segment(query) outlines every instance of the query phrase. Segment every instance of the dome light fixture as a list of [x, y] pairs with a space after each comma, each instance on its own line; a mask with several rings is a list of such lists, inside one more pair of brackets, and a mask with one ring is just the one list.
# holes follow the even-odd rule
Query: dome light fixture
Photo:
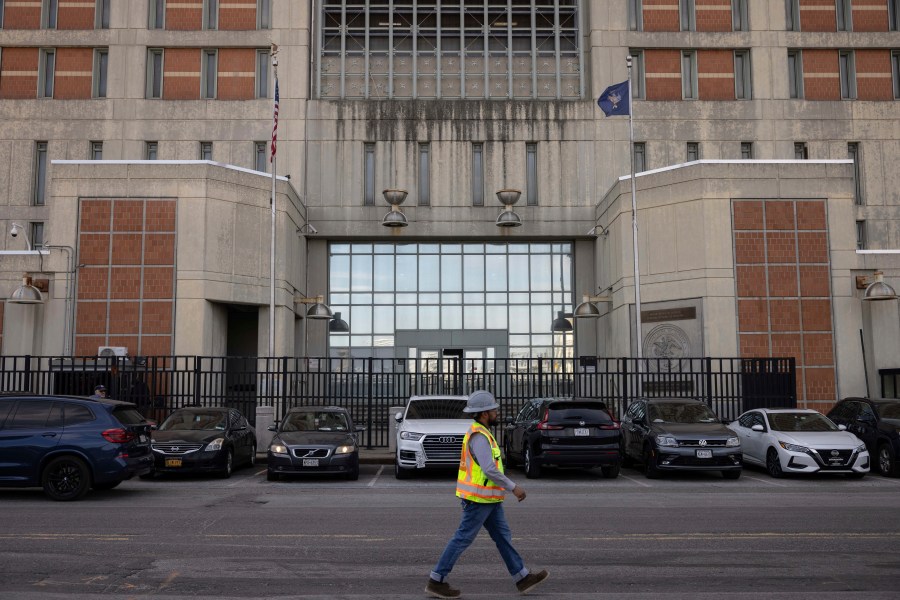
[[896, 300], [898, 296], [894, 288], [884, 282], [883, 272], [877, 271], [873, 273], [874, 280], [867, 285], [863, 298], [864, 301], [873, 301]]
[[404, 201], [409, 193], [405, 190], [395, 189], [387, 189], [382, 192], [386, 202], [390, 205], [391, 209], [383, 218], [382, 225], [388, 227], [404, 227], [408, 226], [408, 220], [404, 213], [398, 208]]
[[519, 227], [523, 223], [517, 213], [515, 213], [512, 207], [517, 203], [521, 195], [521, 191], [514, 189], [503, 189], [495, 193], [498, 199], [505, 208], [498, 216], [495, 223], [499, 227]]
[[32, 278], [24, 274], [21, 286], [17, 287], [9, 297], [8, 302], [15, 304], [42, 304], [44, 301], [41, 292], [36, 287], [32, 285]]

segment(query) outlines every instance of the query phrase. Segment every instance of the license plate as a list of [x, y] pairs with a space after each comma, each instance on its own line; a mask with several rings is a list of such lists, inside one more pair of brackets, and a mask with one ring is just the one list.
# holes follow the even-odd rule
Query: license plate
[[305, 467], [318, 467], [319, 465], [319, 459], [303, 459], [302, 462], [302, 466]]
[[712, 458], [712, 450], [701, 449], [696, 451], [696, 457], [699, 458]]
[[165, 461], [165, 467], [182, 467], [182, 459], [178, 458], [166, 458]]
[[577, 436], [589, 436], [590, 431], [589, 428], [575, 428], [574, 431], [574, 435]]

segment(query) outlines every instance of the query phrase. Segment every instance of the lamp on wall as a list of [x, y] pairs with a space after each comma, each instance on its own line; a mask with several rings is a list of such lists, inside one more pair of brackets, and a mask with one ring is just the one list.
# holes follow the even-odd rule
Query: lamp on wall
[[884, 282], [883, 272], [879, 271], [875, 271], [871, 277], [865, 276], [858, 276], [856, 281], [858, 289], [866, 288], [862, 300], [867, 301], [872, 301], [895, 300], [899, 298], [894, 288]]
[[334, 315], [329, 307], [324, 302], [324, 295], [320, 295], [313, 297], [295, 297], [295, 303], [306, 304], [311, 304], [310, 308], [307, 310], [306, 317], [310, 319], [319, 320], [329, 320], [334, 318]]
[[573, 326], [567, 317], [571, 318], [573, 314], [562, 311], [557, 311], [557, 318], [552, 322], [551, 331], [554, 332], [565, 332], [573, 330]]
[[394, 189], [383, 190], [383, 195], [387, 203], [391, 206], [391, 210], [383, 217], [382, 225], [388, 227], [404, 227], [408, 226], [408, 219], [399, 207], [407, 197], [408, 193], [406, 190]]
[[333, 317], [329, 323], [328, 329], [329, 333], [345, 333], [349, 332], [349, 325], [346, 320], [341, 319], [341, 312], [334, 312]]
[[601, 312], [597, 306], [593, 303], [600, 302], [612, 302], [612, 297], [605, 295], [592, 296], [586, 293], [583, 293], [583, 301], [576, 308], [574, 312], [574, 318], [598, 318], [601, 316]]
[[41, 292], [32, 283], [32, 278], [27, 275], [23, 275], [22, 284], [16, 288], [10, 296], [8, 302], [16, 304], [40, 304], [44, 302]]
[[522, 191], [514, 189], [503, 189], [495, 193], [499, 200], [505, 207], [503, 211], [499, 214], [496, 220], [496, 226], [501, 227], [518, 227], [522, 225], [520, 217], [513, 211], [513, 207], [519, 199]]

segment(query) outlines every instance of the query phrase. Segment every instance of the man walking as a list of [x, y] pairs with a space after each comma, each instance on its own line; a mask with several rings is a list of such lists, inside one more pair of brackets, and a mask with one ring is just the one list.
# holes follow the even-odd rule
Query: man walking
[[464, 438], [458, 474], [456, 494], [462, 501], [463, 514], [458, 530], [449, 542], [431, 574], [425, 592], [436, 598], [458, 598], [461, 591], [450, 586], [446, 580], [454, 565], [464, 550], [470, 546], [483, 526], [494, 541], [519, 592], [525, 595], [550, 576], [546, 569], [532, 575], [525, 566], [522, 559], [511, 543], [511, 532], [504, 515], [502, 504], [506, 490], [510, 490], [520, 502], [526, 498], [526, 491], [505, 476], [499, 446], [488, 428], [497, 424], [499, 406], [491, 392], [480, 390], [469, 395], [464, 411], [473, 415], [474, 420]]

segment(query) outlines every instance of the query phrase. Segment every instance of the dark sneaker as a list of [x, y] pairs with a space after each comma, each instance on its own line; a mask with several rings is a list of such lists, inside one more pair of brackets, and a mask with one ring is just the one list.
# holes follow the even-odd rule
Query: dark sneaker
[[549, 577], [549, 573], [547, 570], [543, 570], [538, 573], [530, 573], [516, 583], [516, 587], [521, 594], [526, 594], [544, 581]]
[[460, 590], [452, 587], [447, 582], [438, 582], [430, 578], [425, 589], [426, 593], [433, 597], [440, 598], [458, 598], [461, 594]]

